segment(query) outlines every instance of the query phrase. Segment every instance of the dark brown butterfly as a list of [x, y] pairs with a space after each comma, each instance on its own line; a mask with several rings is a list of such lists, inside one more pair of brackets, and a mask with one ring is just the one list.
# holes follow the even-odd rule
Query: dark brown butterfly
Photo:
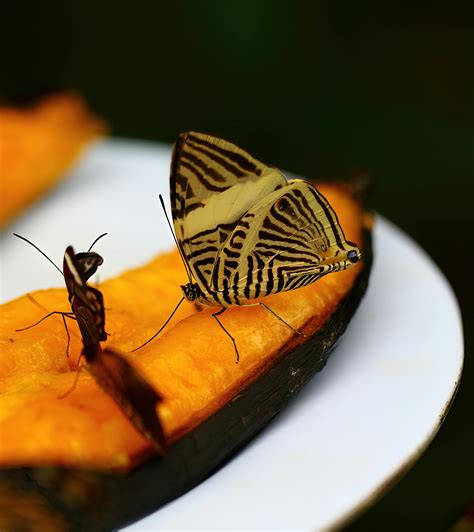
[[[90, 251], [92, 247], [86, 252], [76, 253], [70, 245], [65, 251], [62, 272], [65, 280], [72, 312], [64, 313], [56, 311], [45, 316], [38, 322], [22, 330], [33, 327], [51, 315], [61, 314], [66, 327], [69, 348], [69, 334], [65, 319], [66, 317], [77, 321], [83, 341], [81, 356], [85, 358], [88, 370], [102, 389], [115, 401], [137, 430], [150, 440], [159, 454], [164, 454], [166, 447], [163, 431], [156, 410], [156, 405], [163, 399], [154, 389], [137, 371], [124, 356], [108, 348], [102, 350], [101, 343], [107, 339], [105, 328], [105, 313], [102, 293], [98, 289], [88, 285], [87, 281], [104, 261], [98, 253]], [[21, 236], [15, 235], [31, 244], [39, 250], [36, 246]]]

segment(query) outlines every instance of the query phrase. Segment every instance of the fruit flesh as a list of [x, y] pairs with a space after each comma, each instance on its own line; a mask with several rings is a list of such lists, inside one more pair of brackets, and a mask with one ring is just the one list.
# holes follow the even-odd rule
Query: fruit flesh
[[[103, 393], [85, 370], [81, 372], [76, 390], [63, 399], [57, 399], [73, 384], [81, 341], [74, 322], [70, 324], [71, 337], [70, 358], [65, 356], [66, 336], [60, 315], [56, 316], [27, 331], [14, 332], [19, 328], [33, 323], [52, 310], [68, 310], [65, 289], [51, 289], [34, 293], [33, 298], [44, 310], [25, 296], [2, 306], [0, 321], [0, 435], [0, 465], [7, 466], [50, 464], [101, 469], [129, 469], [151, 454], [149, 443], [137, 433], [110, 398]], [[160, 337], [135, 354], [127, 356], [165, 399], [158, 408], [167, 439], [171, 442], [190, 431], [223, 406], [267, 369], [277, 357], [283, 356], [289, 342], [304, 342], [262, 307], [231, 308], [220, 319], [236, 340], [240, 354], [240, 363], [236, 364], [232, 343], [211, 317], [212, 308], [198, 313], [193, 305], [183, 303], [171, 324]], [[127, 353], [142, 343], [162, 325], [181, 296], [179, 286], [187, 281], [177, 252], [159, 257], [144, 267], [124, 274], [101, 285], [107, 311], [106, 329], [111, 335], [107, 345]], [[268, 297], [263, 301], [286, 321], [310, 334], [320, 329], [351, 288], [363, 264], [358, 264], [351, 269], [326, 276], [308, 287]], [[359, 243], [361, 239], [363, 213], [358, 203], [340, 187], [320, 184], [320, 189], [334, 207], [348, 240]]]
[[92, 140], [104, 134], [106, 128], [104, 122], [91, 114], [79, 96], [72, 94], [58, 94], [43, 99], [36, 105], [30, 108], [20, 108], [0, 107], [0, 181], [1, 191], [0, 214], [0, 227], [4, 225], [31, 203], [40, 197], [61, 179], [86, 145]]

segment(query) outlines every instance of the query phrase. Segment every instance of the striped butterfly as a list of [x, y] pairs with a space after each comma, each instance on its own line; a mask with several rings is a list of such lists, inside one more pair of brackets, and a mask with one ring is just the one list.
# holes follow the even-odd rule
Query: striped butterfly
[[212, 315], [234, 344], [238, 360], [239, 355], [235, 342], [218, 317], [228, 308], [235, 305], [260, 304], [293, 330], [263, 302], [255, 300], [264, 296], [294, 289], [311, 284], [324, 275], [351, 267], [360, 260], [361, 255], [357, 245], [346, 240], [336, 214], [328, 202], [312, 183], [298, 179], [287, 179], [278, 169], [265, 165], [234, 144], [202, 133], [187, 132], [180, 135], [174, 147], [171, 165], [170, 185], [172, 214], [177, 243], [189, 277], [189, 283], [182, 287], [184, 296], [163, 327], [147, 343], [159, 334], [184, 299], [213, 307], [222, 307]]

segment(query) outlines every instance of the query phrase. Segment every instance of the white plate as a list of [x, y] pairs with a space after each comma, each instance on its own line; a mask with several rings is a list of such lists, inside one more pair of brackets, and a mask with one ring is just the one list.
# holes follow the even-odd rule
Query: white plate
[[[457, 388], [463, 361], [463, 341], [459, 308], [448, 283], [427, 255], [409, 238], [382, 217], [378, 217], [374, 235], [375, 259], [368, 292], [349, 328], [323, 372], [314, 377], [295, 400], [271, 424], [228, 464], [199, 486], [152, 515], [130, 526], [129, 530], [171, 529], [278, 528], [319, 529], [333, 527], [349, 518], [372, 501], [419, 457], [437, 432]], [[77, 250], [85, 250], [99, 233], [110, 232], [95, 248], [106, 258], [100, 275], [108, 277], [146, 261], [160, 251], [172, 247], [171, 236], [158, 203], [158, 192], [168, 196], [169, 147], [139, 142], [112, 140], [97, 145], [91, 149], [67, 181], [2, 233], [2, 299], [7, 300], [31, 290], [62, 284], [61, 276], [36, 251], [10, 234], [14, 231], [30, 238], [60, 264], [66, 245], [73, 244]]]

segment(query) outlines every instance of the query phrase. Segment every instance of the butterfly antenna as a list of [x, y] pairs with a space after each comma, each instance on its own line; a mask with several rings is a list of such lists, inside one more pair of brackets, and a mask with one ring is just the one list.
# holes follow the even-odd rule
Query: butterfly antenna
[[131, 352], [135, 352], [142, 348], [149, 343], [155, 338], [156, 338], [161, 331], [165, 328], [172, 318], [185, 298], [183, 296], [171, 314], [159, 330], [150, 338], [144, 343], [138, 347], [132, 350]]
[[159, 197], [162, 208], [169, 227], [174, 240], [179, 252], [189, 280], [190, 284], [192, 284], [192, 277], [191, 272], [188, 265], [183, 252], [179, 243], [172, 228], [170, 221], [167, 214], [163, 198], [161, 194], [159, 194]]
[[44, 256], [60, 273], [63, 277], [64, 275], [61, 269], [37, 246], [32, 242], [24, 237], [15, 233], [13, 233], [13, 235], [23, 240], [32, 246]]
[[89, 248], [87, 252], [90, 252], [94, 245], [102, 238], [108, 234], [109, 233], [103, 233], [95, 239]]

